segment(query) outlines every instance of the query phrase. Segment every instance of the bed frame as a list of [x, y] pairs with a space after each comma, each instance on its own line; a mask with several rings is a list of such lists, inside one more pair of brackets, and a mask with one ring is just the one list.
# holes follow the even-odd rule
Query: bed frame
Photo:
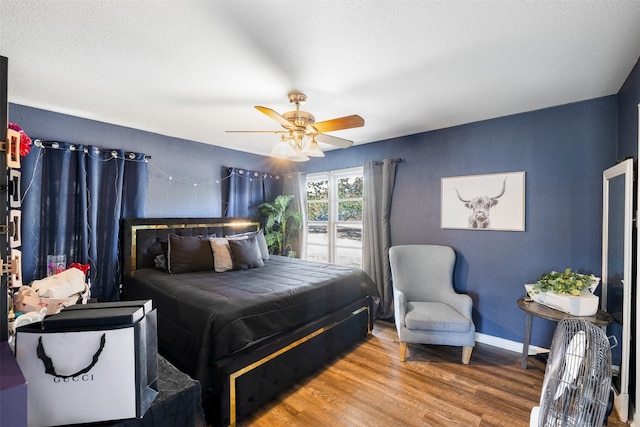
[[[235, 425], [237, 421], [301, 379], [315, 371], [323, 365], [369, 335], [373, 325], [372, 299], [367, 297], [349, 303], [339, 309], [296, 329], [285, 331], [264, 341], [260, 344], [215, 362], [210, 367], [209, 387], [203, 387], [203, 405], [209, 421], [214, 426]], [[252, 218], [160, 218], [156, 219], [125, 219], [123, 225], [123, 275], [128, 274], [139, 268], [154, 266], [154, 260], [148, 249], [161, 240], [166, 241], [169, 233], [181, 235], [211, 235], [226, 236], [260, 229], [260, 221]]]

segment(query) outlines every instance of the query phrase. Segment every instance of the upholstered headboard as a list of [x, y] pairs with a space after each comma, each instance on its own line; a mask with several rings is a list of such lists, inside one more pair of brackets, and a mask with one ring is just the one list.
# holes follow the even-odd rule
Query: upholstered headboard
[[259, 230], [261, 225], [259, 219], [253, 218], [136, 218], [123, 220], [123, 246], [122, 250], [123, 274], [128, 274], [137, 269], [155, 266], [154, 257], [162, 251], [162, 245], [168, 241], [168, 234], [174, 234], [186, 236], [195, 235], [203, 235], [223, 237], [229, 235]]

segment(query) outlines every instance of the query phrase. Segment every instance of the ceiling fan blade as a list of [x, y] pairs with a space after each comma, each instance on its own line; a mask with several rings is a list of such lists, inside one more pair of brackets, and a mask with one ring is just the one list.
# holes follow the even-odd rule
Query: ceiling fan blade
[[316, 141], [342, 148], [346, 148], [350, 147], [353, 143], [353, 141], [325, 134], [320, 133], [315, 136]]
[[352, 116], [347, 116], [314, 123], [311, 125], [320, 133], [329, 132], [334, 131], [353, 128], [362, 127], [364, 124], [364, 119], [357, 115], [350, 115]]
[[279, 124], [288, 129], [295, 129], [296, 127], [295, 125], [281, 115], [275, 111], [269, 108], [260, 106], [255, 106], [256, 109], [266, 115], [278, 122]]
[[287, 131], [281, 130], [226, 130], [225, 133], [283, 133]]

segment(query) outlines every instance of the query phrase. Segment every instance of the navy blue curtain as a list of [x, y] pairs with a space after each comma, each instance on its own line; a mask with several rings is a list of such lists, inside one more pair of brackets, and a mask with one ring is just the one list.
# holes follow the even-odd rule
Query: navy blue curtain
[[245, 169], [228, 167], [230, 168], [225, 168], [225, 176], [222, 177], [225, 184], [223, 194], [224, 217], [260, 217], [259, 207], [261, 203], [273, 201], [277, 195], [282, 194], [283, 180], [281, 176], [262, 172], [252, 171]]
[[74, 262], [90, 265], [89, 276], [92, 297], [110, 301], [117, 300], [120, 280], [120, 270], [118, 247], [121, 219], [125, 217], [144, 217], [148, 170], [145, 154], [139, 153], [126, 153], [122, 150], [105, 150], [97, 147], [57, 142], [40, 142], [22, 161], [22, 254], [23, 277], [25, 283], [46, 276], [47, 271], [46, 260], [48, 255], [64, 254], [67, 258], [67, 264]]

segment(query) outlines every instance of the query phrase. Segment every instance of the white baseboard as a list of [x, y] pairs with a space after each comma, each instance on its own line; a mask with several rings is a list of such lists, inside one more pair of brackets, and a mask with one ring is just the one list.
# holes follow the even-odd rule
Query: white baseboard
[[[521, 354], [523, 350], [523, 343], [513, 341], [498, 337], [480, 333], [476, 333], [476, 341], [481, 343], [486, 344], [507, 350], [519, 353]], [[528, 355], [535, 355], [541, 353], [548, 353], [549, 349], [539, 347], [530, 345], [529, 348]]]

